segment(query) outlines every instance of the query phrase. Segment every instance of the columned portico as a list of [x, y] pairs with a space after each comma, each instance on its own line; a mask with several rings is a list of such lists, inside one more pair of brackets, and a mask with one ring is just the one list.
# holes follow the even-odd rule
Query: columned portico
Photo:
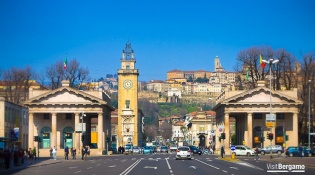
[[253, 139], [252, 140], [253, 136], [253, 132], [252, 121], [252, 113], [247, 113], [247, 130], [248, 136], [245, 141], [246, 143], [247, 141], [248, 145], [253, 145], [252, 141]]
[[52, 116], [51, 123], [52, 130], [51, 145], [52, 147], [56, 146], [56, 148], [58, 148], [57, 145], [57, 120], [56, 113], [52, 113], [51, 116]]
[[103, 115], [104, 114], [100, 113], [98, 115], [98, 148], [104, 149], [102, 148], [104, 148], [103, 143], [104, 143], [103, 136], [104, 135], [103, 128]]
[[225, 140], [224, 146], [226, 153], [229, 153], [230, 151], [230, 126], [229, 114], [227, 111], [224, 115], [224, 128], [225, 134], [225, 138], [224, 142]]
[[34, 143], [33, 139], [34, 135], [34, 117], [33, 113], [29, 113], [29, 139], [28, 137], [29, 143], [29, 147], [32, 148], [34, 147]]
[[[79, 151], [81, 147], [80, 146], [80, 133], [76, 132], [75, 135], [75, 148], [79, 149]], [[75, 113], [75, 124], [81, 123], [80, 122], [80, 113]]]
[[[293, 131], [297, 131], [292, 134], [293, 136], [293, 138], [298, 138], [298, 113], [293, 113]], [[296, 145], [299, 145], [298, 140], [299, 139], [296, 139], [292, 142]]]

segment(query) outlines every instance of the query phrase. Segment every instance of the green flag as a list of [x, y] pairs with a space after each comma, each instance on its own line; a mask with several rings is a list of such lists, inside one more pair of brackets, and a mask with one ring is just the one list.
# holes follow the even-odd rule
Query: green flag
[[249, 76], [248, 75], [248, 69], [246, 69], [246, 80], [248, 81]]

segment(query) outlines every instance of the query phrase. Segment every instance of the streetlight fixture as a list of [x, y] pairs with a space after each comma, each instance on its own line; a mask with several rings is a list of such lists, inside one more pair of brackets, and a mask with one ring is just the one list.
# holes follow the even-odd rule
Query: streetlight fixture
[[[270, 89], [270, 118], [272, 115], [272, 92], [271, 94], [272, 88], [272, 79], [271, 81], [272, 77], [272, 64], [275, 64], [279, 62], [279, 60], [275, 59], [277, 60], [275, 60], [271, 58], [267, 61], [268, 60], [262, 60], [262, 62], [269, 64], [269, 69], [270, 75], [269, 80], [270, 78], [270, 85], [269, 83]], [[272, 160], [272, 151], [269, 152], [271, 153], [270, 157]], [[271, 133], [274, 126], [274, 123], [271, 128]], [[271, 138], [270, 141], [271, 143]], [[274, 122], [276, 122], [275, 120]]]
[[310, 150], [310, 126], [311, 128], [310, 121], [310, 88], [311, 80], [308, 80], [308, 147]]

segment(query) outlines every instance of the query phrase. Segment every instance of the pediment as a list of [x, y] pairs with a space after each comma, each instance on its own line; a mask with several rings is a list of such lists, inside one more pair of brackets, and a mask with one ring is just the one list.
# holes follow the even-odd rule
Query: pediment
[[[270, 103], [270, 90], [267, 88], [263, 87], [259, 87], [254, 89], [234, 96], [224, 100], [222, 103], [225, 104], [237, 103], [242, 104], [252, 104], [256, 103], [257, 104], [261, 104]], [[301, 104], [303, 103], [299, 100], [286, 95], [278, 91], [272, 91], [271, 95], [272, 99], [272, 103], [285, 104], [289, 104], [296, 103]]]
[[26, 105], [37, 104], [108, 104], [103, 100], [101, 99], [88, 94], [78, 90], [68, 87], [60, 87], [59, 89], [53, 90], [49, 92], [35, 97], [30, 99], [23, 103]]

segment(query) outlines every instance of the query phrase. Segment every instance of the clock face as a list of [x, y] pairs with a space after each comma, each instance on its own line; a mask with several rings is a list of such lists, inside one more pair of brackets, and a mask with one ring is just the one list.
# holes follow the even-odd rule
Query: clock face
[[123, 83], [124, 88], [126, 89], [130, 89], [132, 86], [132, 81], [130, 80], [125, 80]]

